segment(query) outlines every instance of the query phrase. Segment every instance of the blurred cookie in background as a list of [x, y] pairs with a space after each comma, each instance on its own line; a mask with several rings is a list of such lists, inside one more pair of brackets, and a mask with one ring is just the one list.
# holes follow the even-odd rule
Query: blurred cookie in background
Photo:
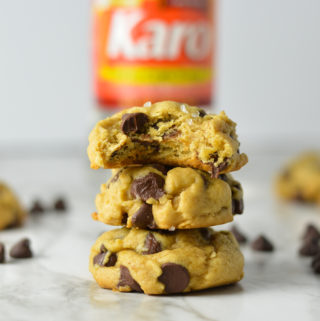
[[25, 219], [26, 215], [26, 212], [21, 205], [18, 199], [11, 189], [4, 183], [0, 181], [0, 230], [2, 229], [14, 227], [21, 225]]
[[279, 174], [276, 179], [276, 192], [279, 197], [285, 200], [304, 202], [315, 203], [320, 204], [320, 152], [314, 152], [306, 152], [302, 153], [288, 163]]

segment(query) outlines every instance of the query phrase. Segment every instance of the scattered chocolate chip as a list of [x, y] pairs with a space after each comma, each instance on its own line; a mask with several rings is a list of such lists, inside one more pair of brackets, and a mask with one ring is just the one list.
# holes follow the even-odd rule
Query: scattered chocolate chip
[[130, 133], [140, 133], [144, 130], [144, 126], [148, 121], [148, 116], [144, 113], [127, 113], [122, 116], [121, 129], [123, 133], [127, 135]]
[[311, 264], [312, 270], [313, 268], [314, 273], [319, 274], [320, 274], [320, 250], [313, 258]]
[[213, 234], [211, 229], [209, 228], [201, 228], [200, 231], [200, 233], [202, 237], [205, 241], [210, 242], [212, 241], [212, 238]]
[[162, 272], [162, 273], [158, 278], [159, 281], [165, 285], [165, 292], [169, 294], [174, 293], [178, 293], [183, 292], [188, 285], [190, 280], [190, 278], [189, 273], [187, 269], [181, 265], [173, 263], [166, 263], [161, 266]]
[[300, 249], [299, 250], [299, 254], [302, 256], [313, 256], [317, 254], [320, 250], [319, 239], [315, 238], [309, 238], [304, 241]]
[[155, 151], [153, 152], [158, 152], [158, 151], [160, 147], [159, 142], [156, 141], [144, 140], [139, 139], [135, 138], [131, 138], [132, 142], [139, 144], [144, 148], [147, 149], [152, 149]]
[[232, 199], [232, 214], [242, 214], [244, 209], [244, 206], [243, 199], [237, 200], [239, 199]]
[[201, 109], [199, 109], [199, 116], [202, 117], [206, 116], [207, 114], [205, 110]]
[[66, 201], [62, 198], [58, 198], [54, 203], [54, 208], [55, 210], [60, 212], [65, 211], [66, 211], [67, 207], [66, 205]]
[[98, 265], [108, 267], [113, 266], [115, 265], [117, 261], [117, 257], [116, 253], [111, 253], [107, 262], [104, 263], [106, 255], [107, 255], [108, 251], [103, 244], [101, 244], [100, 249], [100, 253], [95, 256], [93, 260], [93, 263]]
[[275, 249], [274, 248], [270, 241], [265, 237], [262, 235], [257, 238], [257, 239], [253, 241], [251, 245], [252, 249], [256, 251], [271, 252]]
[[13, 246], [10, 251], [9, 253], [11, 257], [16, 258], [29, 258], [33, 256], [32, 252], [30, 248], [30, 240], [26, 238], [24, 238], [14, 245]]
[[128, 286], [133, 290], [137, 292], [143, 292], [140, 286], [132, 277], [128, 268], [122, 265], [120, 265], [120, 277], [118, 285], [118, 287], [123, 286]]
[[153, 215], [152, 210], [152, 205], [144, 203], [139, 209], [138, 211], [134, 213], [131, 220], [133, 228], [134, 227], [136, 227], [144, 229], [147, 228], [153, 229], [156, 228], [156, 224], [155, 224]]
[[158, 170], [164, 175], [166, 175], [168, 171], [172, 169], [173, 167], [161, 164], [151, 164], [148, 166], [150, 166]]
[[130, 191], [132, 196], [135, 198], [140, 198], [144, 201], [146, 201], [150, 198], [153, 198], [157, 200], [162, 196], [164, 195], [164, 191], [163, 189], [164, 183], [164, 179], [159, 175], [155, 173], [150, 173], [145, 176], [141, 178], [136, 179], [132, 182]]
[[4, 263], [5, 261], [5, 248], [4, 244], [0, 242], [0, 263]]
[[157, 253], [161, 251], [162, 251], [161, 245], [160, 242], [158, 242], [153, 234], [149, 232], [145, 240], [145, 244], [144, 245], [147, 250], [142, 253], [145, 255]]
[[231, 229], [231, 231], [238, 242], [238, 243], [243, 244], [247, 242], [247, 237], [235, 226], [234, 225]]
[[129, 214], [125, 213], [122, 215], [121, 223], [122, 225], [126, 225], [127, 223], [128, 215]]
[[303, 240], [314, 239], [320, 239], [320, 233], [318, 229], [312, 224], [308, 224], [303, 235]]
[[35, 200], [37, 201], [34, 201], [29, 211], [32, 214], [39, 214], [44, 212], [44, 208], [40, 201], [39, 200]]

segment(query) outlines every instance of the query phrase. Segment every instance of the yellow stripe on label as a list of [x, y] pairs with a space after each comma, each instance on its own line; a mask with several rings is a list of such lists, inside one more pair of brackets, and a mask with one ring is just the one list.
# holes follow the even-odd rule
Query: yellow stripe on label
[[181, 67], [177, 68], [163, 67], [144, 67], [124, 66], [108, 67], [104, 66], [99, 71], [99, 76], [104, 80], [114, 83], [129, 85], [137, 85], [160, 84], [183, 85], [198, 83], [206, 83], [210, 81], [212, 77], [212, 72], [210, 68], [192, 67]]

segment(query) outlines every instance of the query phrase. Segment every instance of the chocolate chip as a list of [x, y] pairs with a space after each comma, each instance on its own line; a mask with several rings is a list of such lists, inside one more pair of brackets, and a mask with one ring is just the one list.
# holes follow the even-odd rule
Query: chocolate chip
[[164, 195], [164, 191], [163, 189], [164, 183], [164, 179], [159, 175], [155, 173], [149, 173], [149, 174], [141, 178], [136, 179], [132, 182], [130, 191], [132, 196], [135, 198], [140, 198], [144, 201], [146, 201], [150, 198], [153, 198], [157, 200], [162, 196]]
[[204, 184], [205, 189], [207, 189], [208, 188], [210, 184], [208, 179], [206, 175], [205, 174], [201, 174], [202, 179]]
[[183, 292], [188, 285], [189, 283], [190, 278], [189, 273], [187, 269], [181, 265], [173, 263], [166, 263], [161, 266], [162, 272], [162, 273], [158, 278], [159, 281], [165, 285], [165, 292], [169, 294], [174, 293], [178, 293]]
[[226, 174], [220, 174], [218, 178], [226, 182], [228, 182], [228, 179]]
[[238, 242], [239, 243], [243, 244], [247, 242], [247, 238], [246, 237], [239, 229], [234, 226], [231, 229], [231, 231]]
[[261, 235], [254, 241], [253, 241], [251, 245], [252, 249], [256, 251], [271, 252], [275, 249], [274, 248], [270, 241], [265, 237], [262, 235]]
[[111, 253], [107, 262], [104, 263], [106, 255], [107, 255], [108, 251], [103, 244], [101, 244], [100, 251], [100, 253], [94, 257], [93, 262], [93, 263], [98, 265], [101, 266], [109, 267], [115, 265], [117, 261], [117, 257], [116, 253]]
[[173, 167], [161, 164], [151, 164], [148, 166], [150, 166], [158, 170], [164, 175], [166, 175], [168, 171], [172, 169]]
[[133, 290], [137, 292], [143, 292], [140, 286], [132, 277], [128, 268], [122, 265], [120, 267], [120, 277], [118, 285], [118, 287], [123, 286], [128, 286]]
[[162, 251], [161, 245], [160, 242], [158, 242], [153, 234], [149, 232], [145, 240], [145, 244], [144, 245], [146, 249], [147, 247], [147, 251], [144, 251], [143, 254], [145, 255], [157, 253], [161, 251]]
[[4, 244], [0, 242], [0, 263], [4, 263], [5, 261], [5, 248]]
[[300, 249], [299, 250], [299, 254], [302, 256], [313, 256], [317, 254], [320, 250], [319, 239], [317, 238], [309, 238], [304, 241]]
[[319, 274], [320, 274], [320, 250], [313, 258], [311, 264], [312, 270], [313, 268], [314, 273]]
[[122, 225], [126, 225], [127, 223], [128, 215], [129, 214], [125, 213], [122, 215], [121, 223]]
[[39, 214], [44, 212], [44, 208], [40, 201], [39, 200], [35, 200], [37, 201], [34, 201], [29, 211], [32, 214]]
[[149, 228], [153, 229], [156, 228], [156, 224], [155, 224], [153, 215], [152, 210], [152, 205], [144, 203], [142, 205], [137, 212], [134, 213], [131, 220], [132, 224], [133, 227], [137, 227], [142, 229]]
[[148, 121], [148, 116], [144, 113], [127, 113], [122, 116], [121, 129], [123, 133], [127, 135], [130, 133], [140, 133], [144, 130], [144, 126]]
[[305, 203], [306, 201], [305, 197], [303, 196], [302, 192], [298, 191], [297, 191], [295, 195], [292, 198], [292, 200], [300, 203]]
[[180, 135], [180, 131], [176, 129], [170, 129], [162, 135], [162, 137], [164, 140], [174, 138]]
[[202, 237], [205, 241], [210, 242], [212, 241], [212, 238], [213, 234], [211, 229], [209, 228], [201, 228], [200, 231], [200, 233]]
[[211, 167], [211, 177], [214, 178], [219, 178], [220, 172], [227, 168], [228, 166], [228, 162], [229, 161], [225, 160], [217, 166], [214, 165], [214, 163], [209, 164]]
[[118, 180], [120, 175], [123, 171], [124, 169], [123, 168], [119, 170], [112, 178], [110, 182], [110, 183], [114, 183]]
[[320, 239], [320, 233], [318, 229], [312, 224], [308, 224], [303, 235], [303, 240], [314, 239]]
[[201, 109], [199, 109], [199, 116], [202, 117], [206, 116], [207, 114], [205, 110]]
[[10, 256], [14, 258], [29, 258], [33, 256], [30, 247], [30, 243], [29, 239], [25, 238], [24, 238], [14, 245], [13, 246], [10, 251]]
[[232, 199], [232, 214], [242, 214], [244, 209], [243, 199], [237, 200], [239, 199]]
[[66, 211], [67, 207], [66, 205], [66, 201], [62, 198], [58, 198], [54, 203], [54, 209], [57, 211], [61, 212]]

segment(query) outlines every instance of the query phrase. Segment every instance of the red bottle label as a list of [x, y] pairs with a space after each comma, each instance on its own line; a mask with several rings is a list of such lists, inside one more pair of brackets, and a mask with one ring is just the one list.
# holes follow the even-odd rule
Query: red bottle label
[[213, 0], [127, 0], [107, 1], [99, 0], [94, 2], [94, 70], [95, 90], [97, 99], [104, 108], [115, 108], [141, 105], [146, 101], [174, 100], [196, 105], [210, 105], [212, 96], [212, 72], [214, 30], [213, 19]]

